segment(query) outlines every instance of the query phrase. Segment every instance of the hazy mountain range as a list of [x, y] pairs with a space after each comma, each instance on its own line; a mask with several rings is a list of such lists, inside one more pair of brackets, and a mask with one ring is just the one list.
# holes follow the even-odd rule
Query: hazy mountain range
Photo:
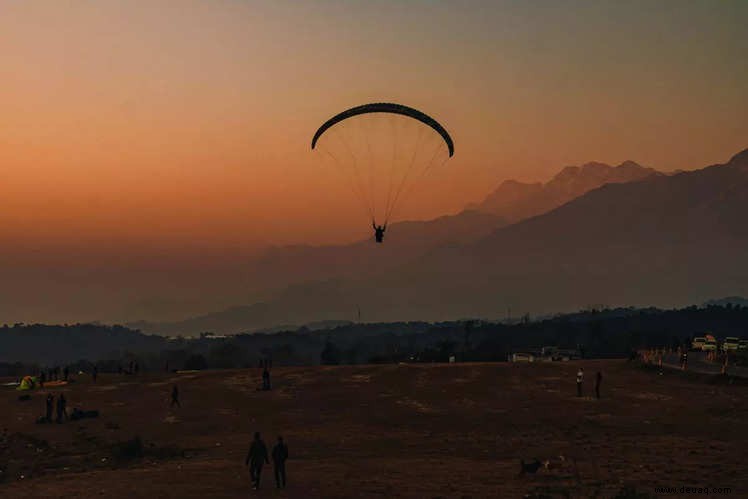
[[425, 222], [405, 222], [392, 225], [382, 246], [368, 241], [338, 246], [276, 248], [254, 261], [249, 273], [260, 284], [266, 283], [272, 299], [174, 323], [136, 323], [142, 330], [170, 334], [194, 334], [202, 331], [237, 332], [323, 320], [357, 320], [360, 311], [362, 321], [457, 319], [467, 317], [500, 318], [508, 314], [562, 312], [593, 304], [673, 306], [704, 301], [717, 296], [748, 295], [748, 227], [743, 219], [748, 210], [748, 149], [726, 163], [694, 171], [665, 175], [628, 161], [614, 167], [598, 163], [566, 168], [544, 185], [504, 182], [482, 202], [459, 214]]
[[513, 180], [506, 180], [482, 202], [467, 207], [482, 212], [498, 215], [508, 222], [512, 223], [547, 212], [592, 190], [609, 183], [624, 183], [640, 180], [660, 173], [651, 168], [644, 167], [632, 161], [626, 161], [615, 167], [602, 163], [592, 162], [579, 166], [569, 166], [564, 168], [547, 183], [524, 183]]

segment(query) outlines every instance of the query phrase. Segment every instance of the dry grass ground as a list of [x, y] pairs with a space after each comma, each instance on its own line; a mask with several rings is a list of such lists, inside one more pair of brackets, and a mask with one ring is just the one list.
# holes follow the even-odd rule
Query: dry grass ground
[[[405, 365], [279, 368], [273, 371], [273, 392], [258, 392], [259, 370], [218, 371], [184, 374], [101, 375], [96, 385], [83, 375], [74, 383], [50, 392], [65, 392], [70, 408], [100, 409], [101, 418], [47, 425], [34, 424], [43, 411], [46, 390], [35, 390], [30, 401], [18, 402], [16, 390], [0, 389], [0, 429], [8, 429], [0, 453], [0, 498], [201, 498], [274, 497], [323, 498], [354, 497], [474, 498], [493, 497], [612, 497], [626, 483], [655, 496], [655, 486], [688, 486], [731, 487], [730, 497], [748, 497], [748, 387], [688, 379], [673, 371], [662, 376], [622, 361], [585, 361], [548, 364], [505, 364]], [[288, 489], [275, 491], [271, 466], [264, 468], [261, 491], [251, 492], [244, 458], [254, 431], [261, 431], [269, 447], [281, 433], [289, 443]], [[114, 445], [138, 435], [144, 443], [144, 457], [131, 459], [119, 455]], [[520, 459], [552, 458], [551, 469], [518, 477]], [[574, 376], [580, 364], [586, 370], [586, 397], [576, 398]], [[591, 398], [593, 374], [600, 369], [604, 376], [601, 401]], [[172, 383], [178, 383], [183, 407], [171, 410], [168, 402]]]

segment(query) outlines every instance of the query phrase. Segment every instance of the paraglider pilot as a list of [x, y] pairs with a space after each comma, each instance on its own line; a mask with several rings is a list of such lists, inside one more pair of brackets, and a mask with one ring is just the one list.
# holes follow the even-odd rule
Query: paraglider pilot
[[372, 224], [372, 226], [375, 232], [375, 239], [377, 243], [382, 243], [383, 241], [384, 234], [386, 230], [386, 224], [377, 226], [375, 221], [373, 219]]

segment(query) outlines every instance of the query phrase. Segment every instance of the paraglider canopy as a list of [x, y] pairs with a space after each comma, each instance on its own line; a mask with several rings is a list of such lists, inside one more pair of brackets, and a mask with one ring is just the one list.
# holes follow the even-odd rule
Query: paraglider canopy
[[399, 204], [431, 169], [441, 165], [454, 154], [454, 143], [449, 133], [438, 121], [421, 111], [401, 104], [381, 102], [361, 105], [343, 111], [326, 120], [314, 133], [311, 143], [312, 150], [320, 149], [324, 152], [323, 156], [331, 160], [337, 170], [342, 171], [348, 179], [352, 191], [366, 209], [368, 218], [385, 228]]
[[420, 121], [434, 129], [444, 140], [448, 148], [450, 158], [454, 153], [454, 146], [452, 138], [444, 128], [434, 119], [422, 112], [410, 107], [399, 104], [391, 103], [372, 103], [355, 107], [342, 112], [331, 118], [322, 125], [317, 131], [312, 139], [311, 148], [314, 149], [318, 140], [326, 130], [338, 123], [348, 118], [359, 115], [369, 113], [387, 113], [404, 115]]

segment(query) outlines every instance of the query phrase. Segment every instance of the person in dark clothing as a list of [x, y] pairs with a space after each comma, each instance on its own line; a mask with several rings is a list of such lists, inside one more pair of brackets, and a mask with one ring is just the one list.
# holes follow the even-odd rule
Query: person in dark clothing
[[44, 388], [44, 383], [46, 380], [46, 374], [44, 370], [42, 370], [39, 379], [40, 384], [40, 388]]
[[277, 488], [285, 488], [286, 482], [285, 462], [288, 458], [288, 450], [287, 446], [284, 442], [282, 436], [278, 436], [278, 441], [272, 451], [272, 456], [274, 467], [274, 471]]
[[61, 424], [66, 415], [66, 400], [63, 393], [59, 395], [56, 408], [57, 415], [56, 422]]
[[97, 366], [93, 366], [92, 375], [92, 380], [95, 384], [96, 383], [98, 374], [98, 370]]
[[268, 454], [266, 445], [261, 439], [260, 433], [256, 432], [245, 461], [245, 465], [249, 465], [253, 489], [255, 490], [259, 489], [260, 483], [260, 479], [263, 463], [269, 464]]
[[66, 366], [63, 371], [63, 376], [64, 376], [63, 380], [66, 381], [68, 381], [69, 373], [69, 368]]
[[171, 402], [170, 407], [174, 407], [174, 405], [181, 408], [181, 405], [179, 401], [179, 395], [177, 385], [173, 385], [172, 391], [171, 394]]
[[270, 374], [267, 368], [264, 368], [262, 375], [262, 389], [266, 391], [271, 389], [270, 384]]
[[386, 224], [377, 226], [375, 222], [376, 221], [372, 221], [372, 226], [375, 232], [375, 239], [377, 243], [382, 243], [383, 241], [383, 237], [386, 230]]
[[54, 397], [52, 394], [48, 394], [46, 400], [46, 422], [50, 423], [52, 422], [52, 418], [54, 406]]
[[602, 373], [598, 371], [596, 375], [595, 384], [595, 390], [596, 398], [600, 400], [600, 387], [602, 379]]

